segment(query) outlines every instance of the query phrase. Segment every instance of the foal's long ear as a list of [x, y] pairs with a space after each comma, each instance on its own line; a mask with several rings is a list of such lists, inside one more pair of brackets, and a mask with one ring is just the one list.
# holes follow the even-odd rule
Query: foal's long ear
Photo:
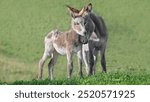
[[92, 3], [90, 3], [85, 7], [87, 12], [91, 12], [92, 10]]
[[83, 15], [85, 11], [85, 7], [83, 7], [78, 14], [80, 16], [82, 16]]
[[79, 10], [69, 6], [70, 5], [66, 5], [70, 11], [74, 12], [75, 13], [79, 13], [80, 11]]
[[80, 11], [74, 8], [69, 6], [70, 5], [66, 5], [72, 17], [75, 18], [78, 14]]

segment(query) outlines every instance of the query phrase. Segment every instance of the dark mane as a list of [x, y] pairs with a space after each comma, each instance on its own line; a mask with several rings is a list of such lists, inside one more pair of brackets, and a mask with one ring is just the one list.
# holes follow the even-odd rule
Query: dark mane
[[107, 39], [108, 34], [107, 33], [107, 29], [105, 24], [103, 18], [94, 14], [95, 13], [90, 13], [90, 16], [96, 27], [95, 32], [99, 31], [97, 32], [99, 33], [95, 33], [100, 35], [96, 35], [101, 38], [106, 38]]

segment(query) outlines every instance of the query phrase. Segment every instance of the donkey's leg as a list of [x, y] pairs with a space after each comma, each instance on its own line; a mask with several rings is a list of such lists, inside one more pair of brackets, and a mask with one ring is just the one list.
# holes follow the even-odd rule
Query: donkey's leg
[[89, 75], [90, 69], [88, 61], [89, 61], [89, 51], [85, 52], [85, 51], [81, 54], [83, 54], [83, 59], [85, 64], [86, 70], [87, 75]]
[[48, 65], [48, 69], [49, 77], [52, 81], [53, 80], [53, 76], [54, 66], [57, 60], [58, 55], [57, 54], [55, 51], [52, 55], [52, 59], [50, 61]]
[[71, 79], [72, 77], [73, 65], [73, 52], [67, 51], [67, 62], [68, 74], [68, 79]]
[[93, 51], [93, 46], [91, 42], [89, 42], [89, 62], [88, 60], [89, 64], [89, 69], [88, 76], [92, 75], [94, 62]]
[[89, 58], [89, 49], [87, 52], [85, 46], [83, 46], [82, 49], [83, 60], [85, 64], [87, 76], [89, 72], [90, 67], [89, 69], [89, 62], [88, 64]]
[[42, 79], [43, 69], [44, 64], [46, 59], [47, 59], [48, 55], [44, 52], [43, 57], [40, 59], [38, 67], [38, 78], [39, 80]]
[[102, 72], [106, 72], [106, 66], [105, 53], [105, 48], [107, 47], [103, 46], [102, 47], [100, 51], [101, 55], [101, 60]]
[[82, 68], [82, 50], [81, 50], [77, 53], [78, 55], [78, 68], [79, 66], [78, 72], [79, 78], [83, 77]]
[[98, 49], [95, 48], [93, 51], [94, 60], [93, 71], [93, 75], [97, 74], [96, 73], [96, 66], [98, 54]]

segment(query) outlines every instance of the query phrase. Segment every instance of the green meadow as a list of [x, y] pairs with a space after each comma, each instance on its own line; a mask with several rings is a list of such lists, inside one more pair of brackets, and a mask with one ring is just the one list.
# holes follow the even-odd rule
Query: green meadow
[[[150, 84], [150, 5], [150, 0], [0, 0], [0, 84], [60, 84], [58, 85], [65, 84], [126, 84], [146, 84]], [[84, 78], [78, 80], [78, 76], [77, 55], [74, 56], [74, 62], [73, 79], [68, 81], [67, 77], [66, 56], [59, 56], [58, 60], [55, 66], [54, 73], [55, 80], [51, 81], [48, 78], [48, 70], [47, 65], [50, 60], [47, 60], [44, 67], [43, 80], [39, 81], [35, 79], [37, 79], [38, 67], [38, 63], [43, 53], [44, 49], [44, 38], [46, 34], [50, 31], [54, 29], [58, 29], [64, 31], [69, 30], [71, 26], [71, 18], [65, 5], [67, 4], [76, 8], [81, 8], [89, 3], [90, 1], [93, 5], [93, 12], [103, 17], [105, 21], [109, 33], [109, 37], [106, 52], [107, 67], [108, 73], [102, 75], [101, 71], [100, 58], [98, 59], [97, 68], [97, 72], [95, 76], [87, 77], [85, 71], [85, 66], [83, 66]]]

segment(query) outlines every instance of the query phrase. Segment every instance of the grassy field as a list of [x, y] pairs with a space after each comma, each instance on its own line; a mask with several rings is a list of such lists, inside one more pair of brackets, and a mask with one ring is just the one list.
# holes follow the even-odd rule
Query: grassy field
[[133, 74], [118, 72], [120, 73], [112, 73], [102, 74], [98, 74], [94, 76], [88, 77], [83, 77], [82, 79], [78, 79], [77, 77], [72, 78], [74, 79], [69, 80], [65, 78], [61, 79], [52, 80], [52, 81], [47, 78], [43, 80], [39, 80], [41, 81], [35, 79], [29, 80], [19, 80], [12, 82], [0, 82], [0, 84], [5, 85], [5, 84], [12, 85], [111, 85], [109, 84], [116, 85], [150, 85], [150, 74]]
[[[150, 39], [149, 41], [150, 36], [149, 31], [150, 33], [150, 5], [149, 7], [150, 1], [148, 0], [81, 0], [17, 0], [0, 0], [0, 84], [150, 84]], [[65, 5], [67, 4], [80, 9], [84, 5], [89, 3], [90, 1], [93, 5], [93, 11], [103, 17], [106, 23], [108, 29], [109, 35], [107, 50], [106, 55], [107, 62], [107, 66], [108, 74], [101, 74], [101, 67], [99, 62], [97, 65], [97, 75], [89, 78], [85, 77], [85, 68], [84, 71], [84, 78], [80, 80], [77, 77], [77, 63], [76, 56], [74, 56], [74, 71], [73, 76], [75, 77], [71, 80], [67, 80], [66, 57], [60, 56], [55, 67], [54, 73], [56, 80], [52, 81], [48, 80], [47, 66], [48, 60], [45, 64], [44, 69], [44, 80], [40, 81], [36, 80], [38, 71], [37, 66], [38, 66], [38, 62], [43, 53], [44, 47], [43, 41], [45, 36], [50, 30], [58, 28], [63, 31], [69, 30], [70, 26], [70, 16]]]

